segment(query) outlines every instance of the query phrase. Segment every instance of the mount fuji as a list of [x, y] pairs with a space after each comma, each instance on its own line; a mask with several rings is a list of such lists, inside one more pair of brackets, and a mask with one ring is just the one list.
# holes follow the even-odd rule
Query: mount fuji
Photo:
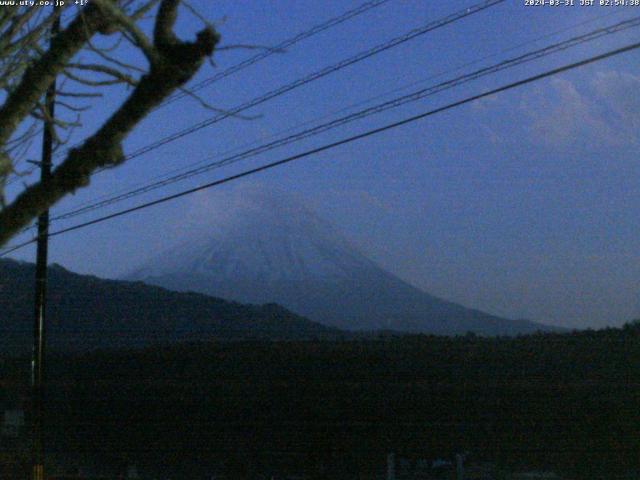
[[254, 189], [225, 200], [224, 207], [215, 209], [215, 217], [210, 230], [197, 238], [176, 245], [126, 276], [125, 280], [136, 280], [178, 291], [193, 291], [240, 302], [258, 304], [277, 303], [298, 314], [325, 325], [351, 331], [387, 330], [401, 332], [453, 335], [473, 332], [484, 335], [516, 335], [555, 328], [524, 320], [508, 320], [437, 298], [413, 286], [377, 265], [341, 236], [335, 228], [297, 200], [283, 194], [272, 194], [263, 189]]

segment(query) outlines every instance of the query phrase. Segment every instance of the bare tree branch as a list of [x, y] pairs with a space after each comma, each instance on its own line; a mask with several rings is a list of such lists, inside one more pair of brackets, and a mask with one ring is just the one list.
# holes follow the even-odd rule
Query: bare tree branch
[[158, 53], [145, 34], [139, 28], [135, 22], [129, 17], [116, 5], [110, 0], [94, 0], [112, 20], [120, 26], [127, 33], [132, 37], [134, 44], [142, 50], [146, 56], [151, 65], [159, 60]]
[[53, 80], [93, 34], [106, 28], [108, 16], [102, 13], [96, 3], [92, 3], [84, 9], [84, 15], [76, 17], [70, 25], [52, 40], [50, 49], [38, 60], [27, 68], [18, 85], [0, 109], [0, 145], [5, 144], [9, 139], [20, 123], [30, 112], [37, 101], [44, 93]]
[[193, 99], [201, 105], [204, 108], [211, 111], [222, 114], [227, 115], [231, 117], [246, 120], [255, 120], [261, 118], [261, 115], [246, 115], [229, 111], [212, 105], [207, 102], [201, 97], [187, 88], [185, 87], [180, 87], [179, 90], [189, 97]]
[[[90, 40], [88, 42], [88, 47], [91, 51], [99, 56], [108, 62], [120, 67], [126, 70], [135, 71], [143, 73], [147, 70], [143, 69], [131, 64], [129, 64], [118, 59], [113, 56], [108, 54], [109, 50], [108, 48], [96, 48]], [[125, 37], [122, 35], [119, 40], [118, 43]]]
[[61, 90], [57, 90], [56, 95], [58, 96], [76, 98], [95, 98], [104, 97], [103, 93], [87, 92], [70, 92]]
[[[195, 42], [180, 41], [173, 32], [179, 0], [162, 0], [157, 13], [153, 35], [153, 44], [147, 44], [143, 47], [151, 50], [149, 71], [141, 77], [132, 92], [126, 100], [97, 131], [79, 146], [71, 149], [60, 165], [53, 171], [51, 179], [45, 185], [38, 183], [26, 188], [11, 204], [0, 210], [0, 246], [27, 225], [42, 212], [68, 194], [88, 184], [92, 173], [101, 168], [117, 165], [124, 160], [122, 142], [140, 121], [176, 89], [182, 87], [197, 71], [205, 59], [211, 55], [220, 37], [210, 26], [197, 33]], [[50, 82], [56, 74], [61, 72], [74, 54], [87, 43], [92, 33], [103, 31], [113, 32], [114, 23], [131, 34], [129, 22], [117, 20], [125, 14], [109, 0], [96, 0], [86, 10], [83, 20], [75, 19], [68, 28], [55, 38], [50, 49], [26, 71], [16, 92], [20, 90], [29, 96], [30, 102], [28, 107], [11, 97], [0, 109], [0, 144], [5, 144], [19, 122], [29, 114]], [[0, 158], [0, 168], [10, 167], [11, 161], [3, 154]], [[64, 96], [76, 97], [91, 95], [72, 92], [59, 92]], [[36, 82], [36, 86], [29, 88], [25, 83], [26, 76]], [[0, 173], [0, 179], [7, 178]]]
[[104, 65], [96, 64], [79, 64], [73, 63], [68, 65], [69, 68], [76, 69], [104, 74], [109, 76], [118, 81], [117, 83], [126, 83], [132, 86], [136, 86], [137, 82], [134, 78], [127, 74], [126, 74], [119, 70]]

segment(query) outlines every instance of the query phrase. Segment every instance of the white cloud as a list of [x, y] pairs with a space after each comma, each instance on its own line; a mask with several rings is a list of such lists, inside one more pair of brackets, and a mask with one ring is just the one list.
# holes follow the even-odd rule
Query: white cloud
[[589, 81], [579, 85], [565, 78], [553, 78], [544, 85], [523, 96], [520, 107], [527, 119], [525, 128], [533, 143], [554, 147], [565, 147], [578, 144], [586, 144], [596, 148], [622, 147], [639, 144], [638, 127], [640, 123], [640, 78], [627, 73], [610, 71], [598, 73]]
[[599, 72], [591, 82], [591, 86], [594, 91], [601, 100], [603, 106], [616, 116], [622, 127], [626, 127], [636, 131], [640, 124], [640, 76], [635, 76], [631, 74], [622, 72], [611, 71], [607, 72]]
[[472, 102], [471, 105], [474, 110], [484, 111], [493, 107], [500, 101], [502, 100], [501, 94], [495, 94], [487, 97], [481, 98]]

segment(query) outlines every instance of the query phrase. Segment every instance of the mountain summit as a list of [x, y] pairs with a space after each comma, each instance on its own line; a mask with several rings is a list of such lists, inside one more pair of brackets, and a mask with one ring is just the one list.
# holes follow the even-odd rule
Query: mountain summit
[[138, 280], [179, 291], [194, 291], [245, 303], [277, 303], [303, 316], [329, 326], [350, 330], [390, 330], [402, 332], [443, 334], [447, 335], [474, 332], [487, 335], [517, 334], [552, 328], [531, 322], [504, 319], [440, 299], [420, 290], [381, 268], [343, 238], [337, 230], [296, 199], [283, 194], [273, 194], [261, 189], [253, 189], [226, 200], [224, 206], [212, 210], [213, 220], [211, 229], [199, 238], [178, 244], [127, 276], [127, 280]]

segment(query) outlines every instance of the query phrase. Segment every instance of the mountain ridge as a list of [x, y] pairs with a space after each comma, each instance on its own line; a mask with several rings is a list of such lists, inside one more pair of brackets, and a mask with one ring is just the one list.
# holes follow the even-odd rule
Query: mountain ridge
[[[193, 292], [178, 292], [142, 283], [103, 279], [93, 276], [75, 274], [58, 265], [51, 265], [49, 269], [47, 323], [47, 344], [52, 350], [67, 351], [80, 351], [109, 348], [125, 348], [205, 340], [269, 340], [342, 339], [345, 335], [338, 330], [323, 326], [295, 314], [276, 304], [245, 305]], [[22, 354], [31, 349], [33, 291], [35, 264], [0, 258], [0, 346], [6, 352]]]
[[275, 302], [296, 313], [324, 325], [350, 331], [390, 330], [411, 333], [454, 335], [470, 332], [486, 335], [511, 335], [531, 333], [541, 330], [561, 330], [555, 327], [524, 320], [509, 320], [439, 298], [421, 290], [381, 268], [344, 238], [335, 227], [290, 197], [258, 189], [225, 199], [223, 207], [211, 212], [215, 217], [211, 228], [200, 236], [172, 247], [124, 277], [128, 280], [138, 280], [180, 291], [195, 291], [240, 302], [257, 304]]

